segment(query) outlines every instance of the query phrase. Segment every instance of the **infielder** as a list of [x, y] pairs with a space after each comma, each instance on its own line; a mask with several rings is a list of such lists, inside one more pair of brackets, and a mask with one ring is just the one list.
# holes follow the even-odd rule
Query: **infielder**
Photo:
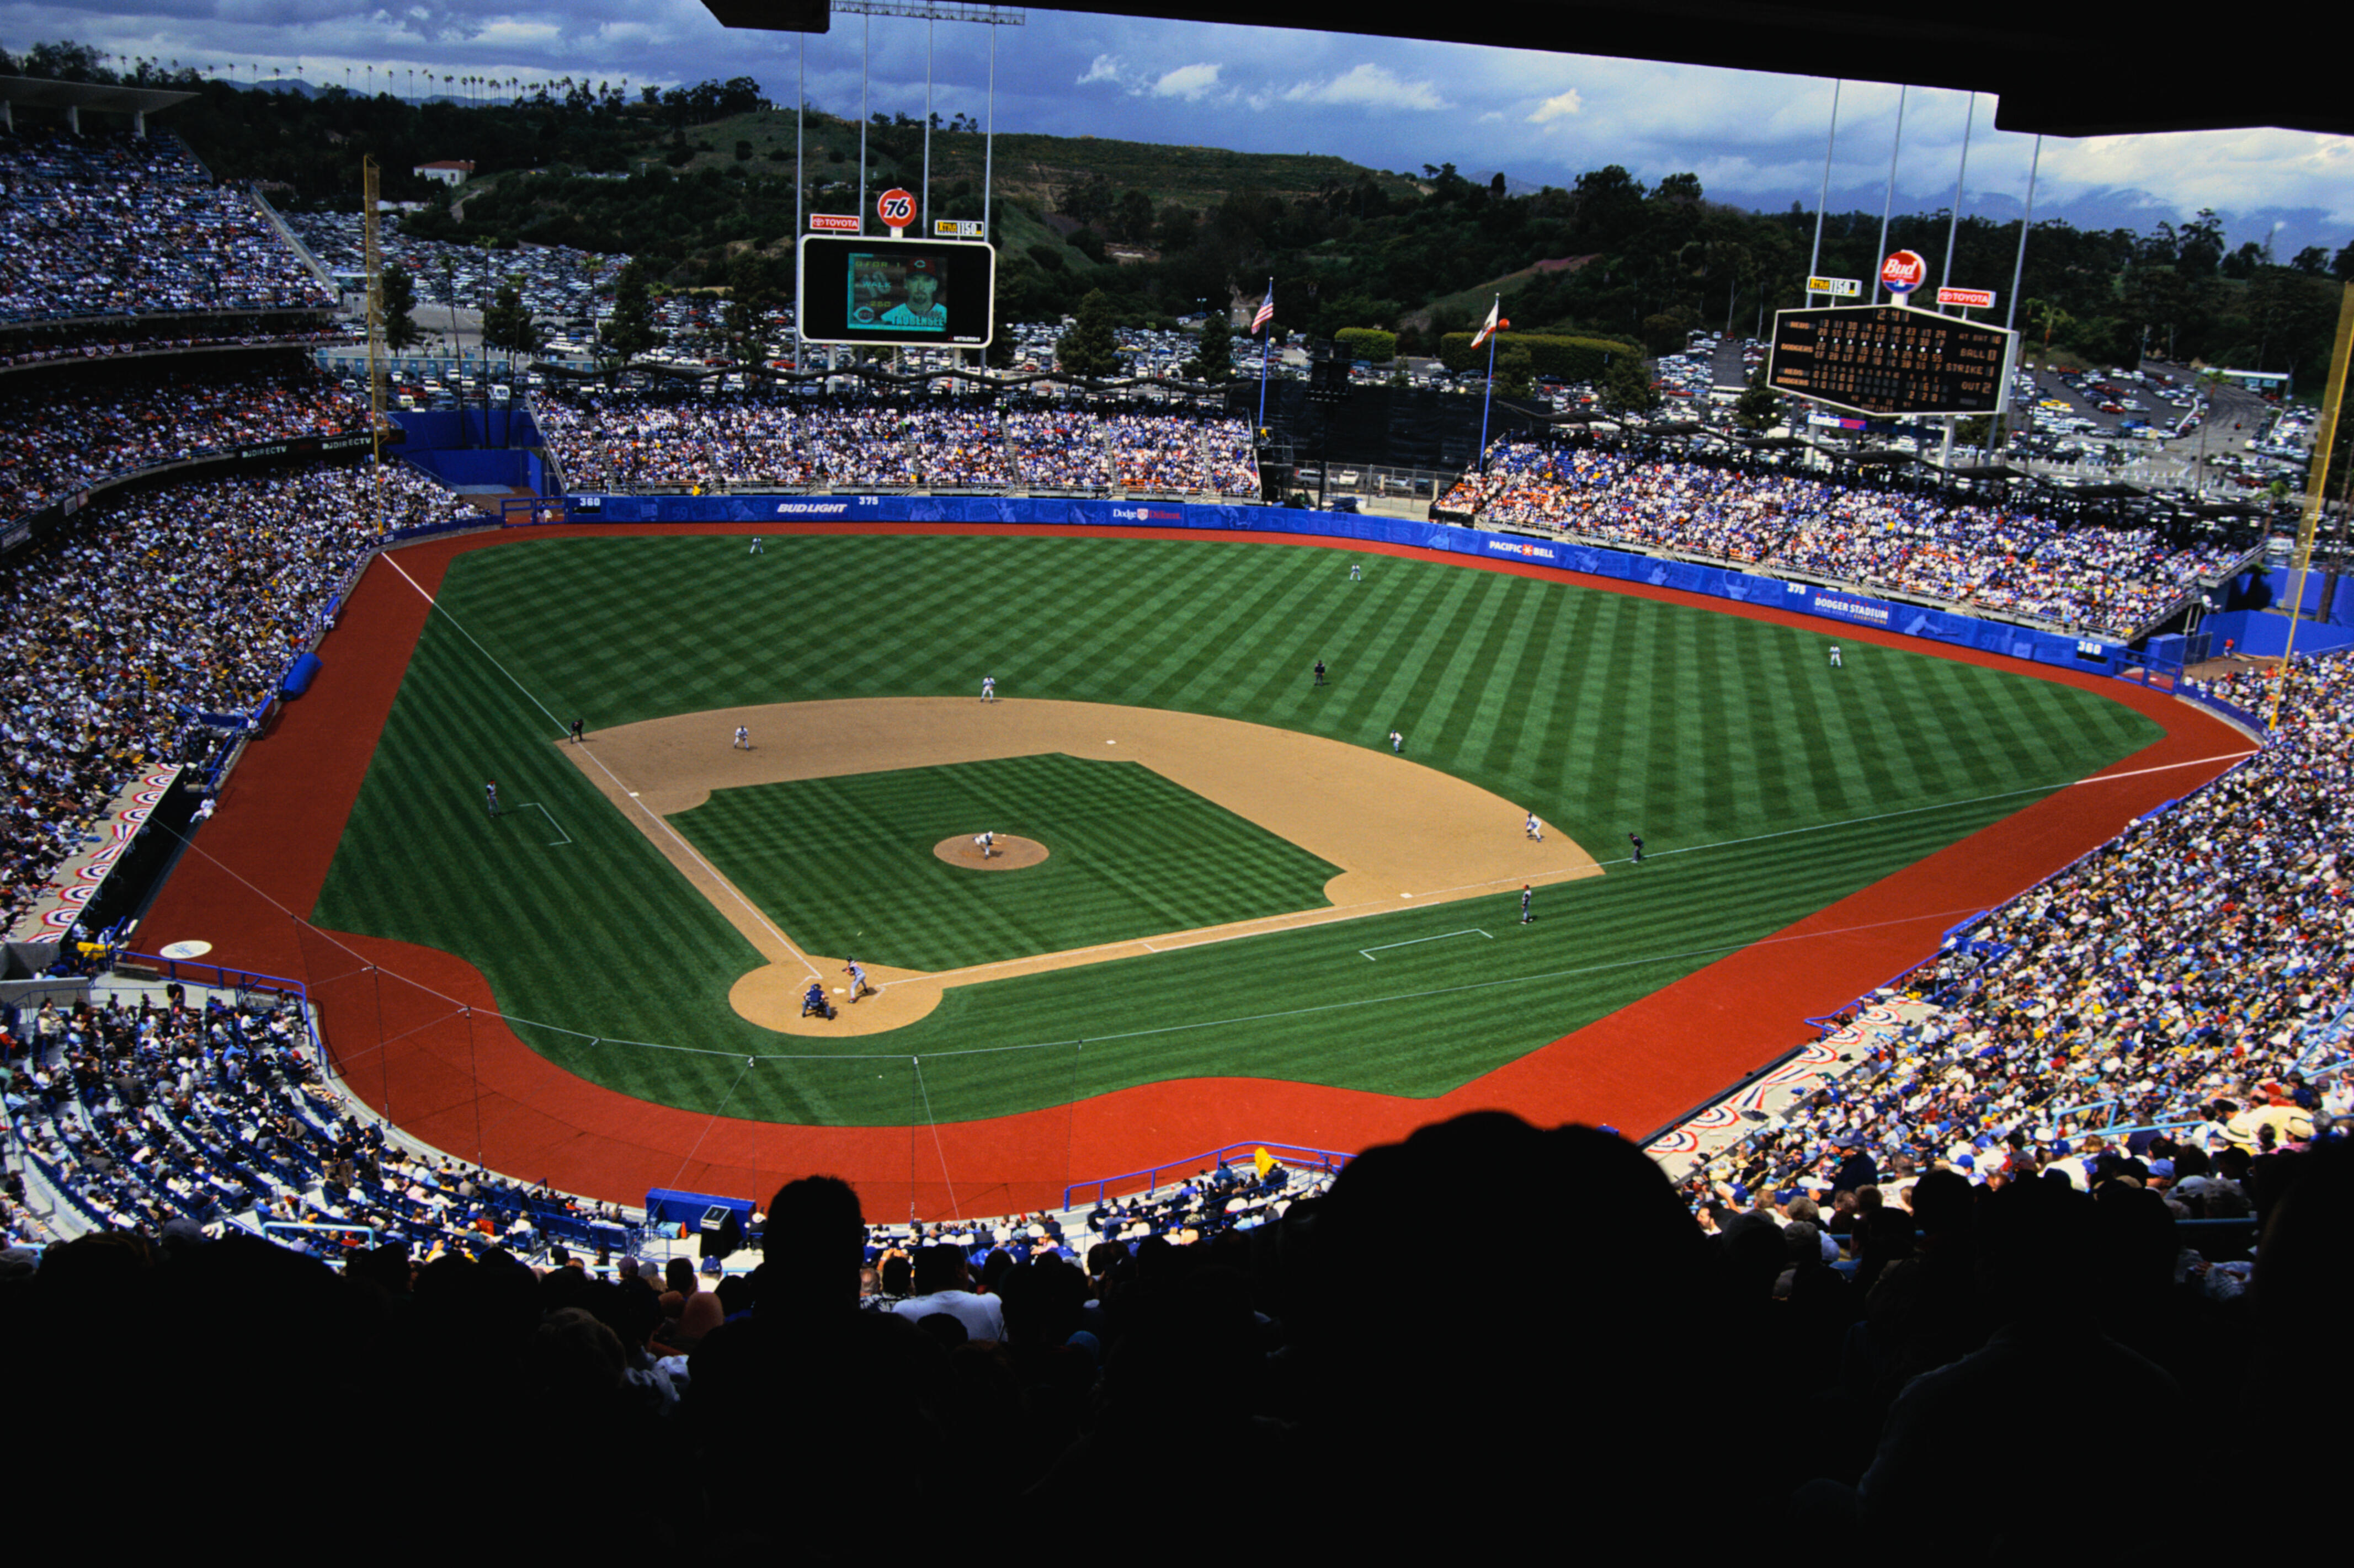
[[1543, 837], [1541, 821], [1534, 813], [1531, 812], [1527, 816], [1525, 829], [1526, 836], [1532, 841], [1542, 842]]
[[981, 700], [985, 703], [992, 703], [995, 699], [995, 683], [993, 675], [984, 676], [981, 685]]
[[735, 730], [732, 748], [748, 750], [751, 748], [748, 737], [748, 726], [739, 726]]
[[1390, 733], [1388, 737], [1393, 747], [1394, 753], [1402, 755], [1403, 738], [1402, 732], [1394, 728]]

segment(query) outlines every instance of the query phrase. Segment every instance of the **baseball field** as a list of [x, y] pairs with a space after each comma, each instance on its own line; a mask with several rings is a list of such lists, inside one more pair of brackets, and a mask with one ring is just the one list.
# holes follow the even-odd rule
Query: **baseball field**
[[[1806, 1036], [1803, 1023], [1934, 948], [1942, 932], [2218, 771], [2245, 743], [2160, 694], [1783, 616], [1398, 547], [944, 527], [795, 533], [748, 553], [747, 528], [624, 534], [573, 527], [409, 548], [373, 567], [327, 646], [322, 682], [254, 748], [151, 922], [156, 940], [204, 936], [227, 960], [304, 979], [323, 1004], [349, 1083], [446, 1147], [616, 1198], [673, 1181], [750, 1192], [795, 1169], [832, 1168], [965, 1213], [1042, 1202], [1047, 1187], [1254, 1137], [1340, 1148], [1477, 1103], [1646, 1128]], [[877, 991], [853, 1002], [845, 968], [854, 958]], [[814, 978], [837, 1016], [801, 1016]]]

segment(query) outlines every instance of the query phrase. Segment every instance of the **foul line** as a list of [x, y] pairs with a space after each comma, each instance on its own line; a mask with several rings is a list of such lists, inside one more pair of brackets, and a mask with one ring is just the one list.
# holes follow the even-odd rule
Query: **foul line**
[[1389, 944], [1380, 945], [1358, 951], [1370, 961], [1375, 961], [1373, 957], [1374, 952], [1467, 935], [1478, 935], [1491, 941], [1493, 937], [1483, 929], [1468, 928], [1466, 929]]
[[[662, 817], [644, 805], [593, 751], [587, 759], [611, 782], [613, 789], [654, 823], [733, 900], [815, 979], [821, 974], [806, 954]], [[440, 609], [437, 599], [387, 554], [378, 556], [387, 564], [424, 599], [429, 606], [461, 635], [559, 729], [559, 740], [568, 736], [570, 729], [448, 612]]]
[[2252, 749], [2239, 753], [2225, 754], [2192, 760], [2154, 766], [2121, 773], [2096, 775], [2075, 780], [2073, 787], [2134, 778], [2163, 771], [2199, 767], [2220, 762], [2236, 762], [2260, 754], [2258, 750]]
[[544, 804], [536, 801], [517, 803], [504, 810], [517, 811], [526, 809], [539, 809], [553, 830], [560, 835], [558, 841], [547, 841], [547, 847], [561, 847], [574, 842], [556, 821]]

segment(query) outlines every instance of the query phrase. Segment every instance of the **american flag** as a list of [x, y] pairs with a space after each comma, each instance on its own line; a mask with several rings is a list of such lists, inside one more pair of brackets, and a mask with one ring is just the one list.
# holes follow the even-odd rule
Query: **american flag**
[[1272, 283], [1261, 305], [1256, 313], [1251, 323], [1250, 332], [1255, 334], [1272, 319], [1274, 308]]

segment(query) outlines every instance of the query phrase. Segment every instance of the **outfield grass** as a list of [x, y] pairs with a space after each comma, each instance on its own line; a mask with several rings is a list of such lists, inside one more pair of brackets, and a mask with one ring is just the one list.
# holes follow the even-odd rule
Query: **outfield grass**
[[[705, 803], [670, 820], [731, 883], [810, 952], [859, 957], [894, 967], [936, 971], [1325, 906], [1322, 887], [1341, 869], [1141, 766], [1053, 754], [715, 790]], [[1051, 844], [1047, 861], [1019, 871], [986, 874], [939, 861], [933, 846], [984, 828]]]
[[[459, 557], [412, 662], [313, 916], [323, 925], [447, 948], [477, 963], [535, 1049], [615, 1089], [680, 1106], [780, 1119], [879, 1123], [994, 1116], [1150, 1079], [1240, 1072], [1416, 1096], [1441, 1094], [1912, 863], [2158, 737], [2154, 723], [2094, 694], [1988, 668], [1850, 641], [1844, 671], [1826, 668], [1835, 635], [1507, 574], [1266, 542], [774, 535], [762, 557], [724, 535], [525, 541]], [[1518, 928], [1515, 895], [952, 991], [931, 1017], [903, 1031], [828, 1044], [760, 1031], [727, 1008], [728, 987], [759, 958], [556, 750], [558, 726], [578, 714], [594, 728], [721, 706], [842, 697], [971, 694], [991, 672], [1003, 694], [1173, 708], [1279, 726], [1378, 747], [1394, 725], [1416, 758], [1532, 809], [1608, 862], [1638, 830], [1653, 856], [1639, 869], [1543, 891], [1537, 925]], [[488, 819], [479, 795], [489, 776], [510, 804], [538, 800], [572, 843], [554, 846], [537, 810]], [[840, 908], [906, 896], [904, 881], [859, 867]], [[1366, 961], [1358, 949], [1474, 926], [1498, 936], [1436, 941]], [[1305, 671], [1321, 656], [1333, 683], [1312, 691]]]

